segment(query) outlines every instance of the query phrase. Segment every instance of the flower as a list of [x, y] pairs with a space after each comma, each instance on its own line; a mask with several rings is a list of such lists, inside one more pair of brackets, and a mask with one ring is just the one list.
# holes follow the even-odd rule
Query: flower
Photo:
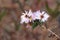
[[33, 13], [33, 20], [37, 20], [36, 19], [43, 21], [42, 22], [48, 21], [46, 20], [50, 17], [49, 16], [46, 12], [45, 14], [45, 11], [40, 12], [40, 10], [39, 10]]
[[23, 24], [24, 23], [28, 23], [29, 21], [29, 19], [28, 19], [26, 14], [25, 14], [21, 16], [21, 22], [19, 23]]
[[21, 25], [23, 23], [28, 23], [32, 21], [32, 11], [30, 9], [28, 13], [28, 11], [25, 11], [25, 13], [21, 13], [24, 15], [21, 15], [21, 23], [20, 21]]
[[46, 14], [44, 10], [40, 15], [41, 21], [44, 22], [48, 20], [49, 16], [47, 13]]

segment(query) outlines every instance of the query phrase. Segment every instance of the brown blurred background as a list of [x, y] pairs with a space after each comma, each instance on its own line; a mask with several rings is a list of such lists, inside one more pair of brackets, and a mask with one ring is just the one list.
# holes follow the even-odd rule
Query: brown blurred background
[[[22, 12], [24, 12], [24, 10], [28, 10], [31, 9], [33, 12], [38, 10], [45, 10], [45, 11], [48, 11], [46, 10], [46, 3], [45, 3], [47, 1], [49, 8], [52, 9], [55, 13], [56, 11], [54, 11], [56, 7], [58, 8], [58, 10], [60, 12], [60, 6], [59, 7], [57, 7], [57, 3], [56, 3], [56, 0], [0, 0], [0, 40], [60, 40], [58, 38], [54, 36], [53, 37], [51, 36], [50, 38], [49, 36], [51, 33], [45, 29], [43, 28], [43, 29], [42, 28], [38, 26], [32, 31], [32, 29], [29, 30], [29, 29], [27, 29], [25, 28], [26, 25], [20, 25], [20, 17]], [[58, 22], [59, 22], [57, 19], [60, 19], [60, 18], [58, 18], [60, 13], [59, 14], [57, 12], [58, 16], [54, 18], [53, 18], [53, 15], [54, 15], [53, 12], [51, 14], [53, 14], [52, 16], [50, 15], [50, 17], [49, 20], [46, 22], [48, 27], [48, 28], [51, 28], [51, 29], [54, 33], [56, 33], [57, 35], [60, 36], [60, 30], [59, 30], [60, 28], [59, 28], [60, 26], [59, 26], [60, 25]], [[16, 29], [18, 29], [19, 28], [18, 32]], [[19, 27], [19, 25], [21, 26]], [[58, 1], [59, 2], [60, 0]], [[59, 5], [60, 5], [60, 4]], [[48, 12], [49, 13], [49, 12]], [[1, 16], [2, 15], [2, 16]], [[43, 26], [44, 26], [44, 25]]]

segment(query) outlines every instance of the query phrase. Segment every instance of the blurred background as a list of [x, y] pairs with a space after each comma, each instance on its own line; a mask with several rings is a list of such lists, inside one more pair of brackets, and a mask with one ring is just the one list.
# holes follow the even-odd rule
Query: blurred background
[[[29, 30], [24, 27], [27, 25], [21, 25], [20, 22], [20, 18], [21, 14], [25, 11], [23, 10], [27, 10], [31, 9], [34, 13], [34, 11], [41, 10], [41, 11], [45, 10], [50, 16], [49, 20], [46, 22], [48, 28], [49, 28], [60, 37], [60, 0], [0, 0], [0, 40], [60, 40], [60, 39], [53, 35], [51, 35], [51, 33], [45, 29], [41, 29], [41, 27], [37, 26], [39, 27], [37, 27], [32, 31], [31, 29]], [[44, 26], [44, 25], [43, 24], [43, 26]]]

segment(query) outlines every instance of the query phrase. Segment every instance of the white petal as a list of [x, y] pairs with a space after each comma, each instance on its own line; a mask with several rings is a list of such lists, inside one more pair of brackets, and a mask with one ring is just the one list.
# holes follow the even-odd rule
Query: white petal
[[25, 13], [22, 13], [23, 16]]
[[21, 21], [21, 23], [28, 23], [29, 21], [29, 19], [27, 18], [22, 18]]
[[29, 12], [25, 10], [25, 14], [27, 14]]
[[32, 16], [32, 12], [33, 11], [29, 10], [28, 16]]
[[46, 13], [44, 12], [46, 11], [42, 11], [42, 14]]
[[25, 21], [25, 19], [23, 17], [20, 22], [22, 25]]

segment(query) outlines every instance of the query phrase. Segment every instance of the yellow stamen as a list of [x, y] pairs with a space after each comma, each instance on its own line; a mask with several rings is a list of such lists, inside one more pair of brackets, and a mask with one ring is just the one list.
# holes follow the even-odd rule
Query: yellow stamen
[[32, 17], [30, 15], [29, 19], [32, 20]]

